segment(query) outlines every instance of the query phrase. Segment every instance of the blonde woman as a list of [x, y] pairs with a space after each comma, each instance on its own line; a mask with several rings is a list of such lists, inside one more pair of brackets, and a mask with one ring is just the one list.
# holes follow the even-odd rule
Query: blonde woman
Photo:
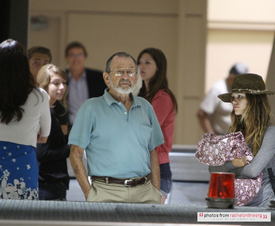
[[67, 84], [67, 74], [63, 69], [59, 68], [52, 64], [47, 64], [40, 69], [37, 76], [37, 82], [41, 88], [47, 91], [49, 99], [52, 120], [51, 127], [51, 131], [46, 144], [41, 144], [37, 146], [36, 151], [39, 168], [39, 199], [46, 200], [66, 200], [66, 193], [69, 183], [69, 176], [67, 170], [67, 163], [66, 159], [69, 157], [70, 151], [69, 146], [67, 143], [60, 124], [55, 114], [55, 105], [58, 101], [66, 110], [67, 108], [66, 98], [68, 93]]
[[260, 75], [248, 73], [248, 74], [237, 75], [234, 80], [232, 87], [232, 92], [217, 96], [224, 102], [231, 102], [233, 106], [233, 110], [231, 113], [232, 122], [229, 129], [229, 133], [241, 131], [247, 143], [255, 157], [253, 161], [248, 165], [245, 157], [226, 162], [223, 166], [210, 166], [208, 171], [213, 172], [217, 171], [224, 172], [226, 171], [235, 173], [235, 178], [256, 178], [262, 171], [263, 175], [263, 181], [259, 192], [246, 206], [267, 206], [271, 199], [275, 198], [269, 176], [273, 175], [275, 171], [275, 126], [271, 125], [270, 121], [271, 115], [271, 109], [267, 95], [270, 94], [274, 94], [275, 92], [266, 90], [265, 83]]

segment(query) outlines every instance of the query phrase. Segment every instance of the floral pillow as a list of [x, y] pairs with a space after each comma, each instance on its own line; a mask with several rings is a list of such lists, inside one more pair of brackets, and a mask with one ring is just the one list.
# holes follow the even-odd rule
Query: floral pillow
[[[230, 134], [222, 135], [218, 135], [207, 133], [204, 134], [202, 138], [198, 143], [198, 147], [195, 155], [199, 162], [211, 166], [218, 166], [223, 165], [226, 161], [230, 161], [236, 158], [242, 158], [243, 155], [246, 155], [247, 161], [249, 165], [254, 158], [254, 157], [246, 143], [243, 136], [241, 132], [235, 132]], [[256, 195], [259, 191], [261, 187], [262, 179], [262, 172], [257, 178], [249, 179], [235, 179], [235, 195], [236, 199], [235, 206], [243, 206], [250, 202]]]

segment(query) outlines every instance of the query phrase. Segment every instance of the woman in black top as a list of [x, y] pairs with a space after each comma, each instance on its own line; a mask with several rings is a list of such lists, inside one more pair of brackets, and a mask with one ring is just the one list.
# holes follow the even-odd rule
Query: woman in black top
[[67, 170], [67, 159], [70, 154], [70, 148], [62, 131], [61, 126], [56, 116], [55, 107], [57, 103], [67, 109], [66, 99], [68, 91], [67, 86], [67, 75], [65, 71], [51, 64], [49, 64], [42, 67], [38, 73], [37, 78], [37, 82], [41, 88], [45, 89], [48, 93], [51, 111], [51, 116], [52, 120], [51, 125], [51, 131], [46, 144], [41, 144], [37, 145], [36, 151], [39, 170], [39, 199], [44, 200], [66, 200], [66, 190], [68, 190], [69, 182], [69, 176]]

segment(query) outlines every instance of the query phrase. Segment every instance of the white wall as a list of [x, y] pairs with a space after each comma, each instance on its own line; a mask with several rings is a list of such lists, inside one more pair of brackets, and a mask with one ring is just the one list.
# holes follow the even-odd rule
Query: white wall
[[207, 92], [216, 81], [227, 76], [231, 66], [237, 62], [244, 62], [249, 68], [249, 72], [256, 73], [262, 75], [264, 79], [266, 78], [269, 62], [271, 52], [274, 33], [273, 31], [251, 30], [225, 30], [209, 29], [208, 32], [207, 51], [206, 60], [206, 76], [205, 91]]
[[206, 68], [205, 92], [207, 92], [216, 81], [227, 76], [231, 66], [236, 62], [239, 61], [246, 63], [249, 68], [249, 72], [253, 72], [262, 75], [264, 79], [266, 78], [273, 42], [275, 26], [275, 15], [274, 11], [275, 7], [275, 0], [269, 0], [208, 0], [208, 26]]
[[[196, 116], [196, 112], [205, 92], [219, 79], [226, 77], [231, 66], [237, 61], [242, 61], [248, 64], [251, 72], [258, 73], [266, 77], [271, 51], [275, 27], [275, 0], [269, 0], [144, 0], [134, 1], [126, 0], [30, 0], [30, 16], [47, 15], [49, 24], [45, 30], [30, 30], [28, 47], [35, 45], [45, 45], [53, 51], [53, 63], [63, 67], [67, 67], [64, 55], [64, 50], [67, 43], [76, 39], [84, 42], [90, 55], [87, 61], [87, 66], [96, 68], [103, 69], [107, 56], [123, 47], [136, 57], [141, 50], [149, 46], [154, 46], [163, 49], [168, 58], [168, 75], [169, 85], [175, 94], [179, 104], [179, 111], [176, 117], [175, 144], [197, 144], [203, 133], [199, 126]], [[205, 20], [204, 6], [205, 8], [207, 2], [207, 21]], [[205, 44], [205, 35], [207, 35], [207, 41]], [[207, 23], [207, 30], [203, 27]], [[127, 31], [130, 35], [127, 40]]]

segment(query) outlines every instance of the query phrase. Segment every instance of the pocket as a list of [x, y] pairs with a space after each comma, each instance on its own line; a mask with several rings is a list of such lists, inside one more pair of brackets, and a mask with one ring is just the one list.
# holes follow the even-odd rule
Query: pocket
[[158, 190], [151, 182], [151, 186], [154, 188], [152, 189], [156, 191], [154, 192], [157, 192], [160, 196], [161, 194], [160, 190]]
[[148, 150], [149, 139], [150, 141], [152, 131], [152, 127], [143, 125], [140, 125], [139, 127], [139, 131], [138, 135], [139, 139], [141, 145], [146, 147]]
[[162, 203], [161, 202], [161, 200], [162, 196], [161, 191], [159, 191], [150, 181], [150, 184], [152, 188], [153, 193], [153, 197], [151, 198], [154, 198], [155, 202], [158, 204]]
[[167, 179], [167, 185], [168, 193], [172, 192], [171, 191], [172, 186], [172, 182], [171, 179]]
[[87, 199], [87, 201], [94, 201], [96, 196], [97, 196], [97, 190], [92, 184], [92, 186], [89, 192]]
[[172, 182], [171, 178], [161, 178], [161, 190], [165, 193], [166, 197], [169, 192], [170, 194]]

